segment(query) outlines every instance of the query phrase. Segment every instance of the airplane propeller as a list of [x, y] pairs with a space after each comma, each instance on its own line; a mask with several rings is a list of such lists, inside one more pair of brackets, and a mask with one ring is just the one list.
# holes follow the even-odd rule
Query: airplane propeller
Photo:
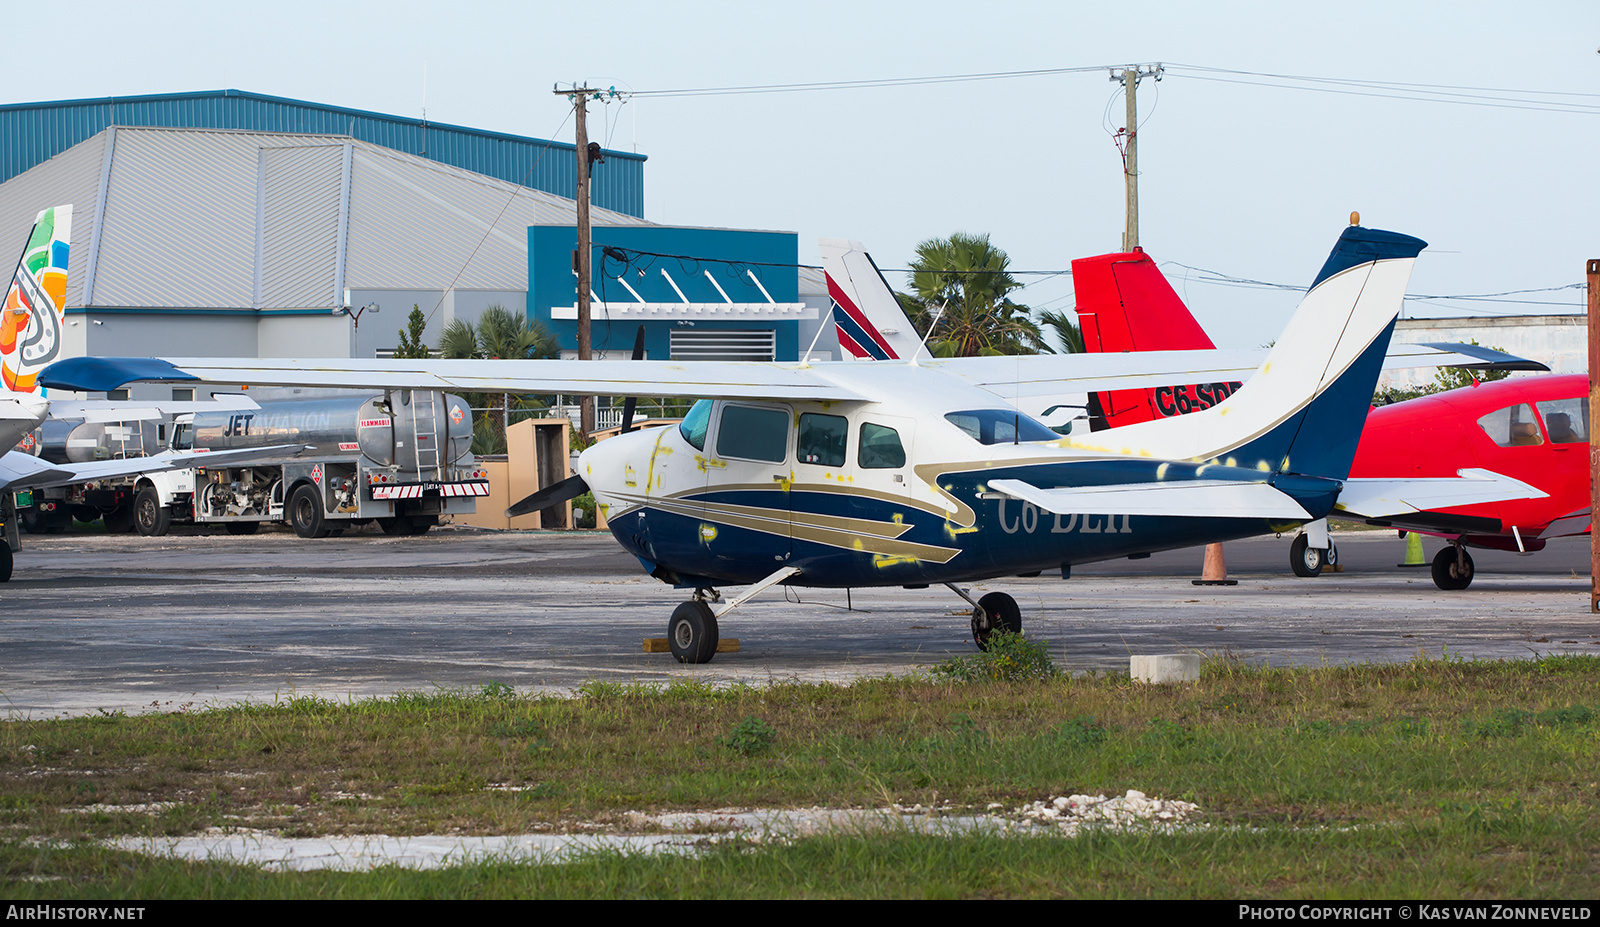
[[[621, 426], [621, 433], [628, 433], [634, 430], [633, 425], [633, 419], [637, 403], [637, 397], [630, 396], [626, 398]], [[638, 328], [632, 354], [632, 360], [638, 361], [645, 358], [645, 327], [641, 324]]]
[[513, 517], [545, 509], [566, 502], [590, 490], [583, 477], [575, 475], [531, 494], [506, 509], [506, 517]]
[[[558, 505], [589, 491], [588, 484], [580, 477], [575, 475], [564, 480], [546, 487], [529, 495], [506, 509], [506, 517], [514, 517]], [[621, 432], [626, 433], [635, 430], [632, 423], [638, 398], [630, 396], [625, 400]], [[639, 325], [632, 353], [632, 360], [642, 360], [645, 355], [645, 326]]]

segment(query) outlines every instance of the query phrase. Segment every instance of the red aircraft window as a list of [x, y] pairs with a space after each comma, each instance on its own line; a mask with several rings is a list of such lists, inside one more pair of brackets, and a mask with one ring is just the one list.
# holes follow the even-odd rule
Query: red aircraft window
[[1479, 418], [1478, 423], [1488, 437], [1501, 447], [1526, 446], [1543, 444], [1534, 411], [1530, 405], [1523, 403], [1501, 409]]
[[1573, 398], [1541, 402], [1537, 404], [1539, 412], [1543, 415], [1549, 440], [1555, 444], [1578, 443], [1587, 443], [1589, 439], [1588, 414], [1588, 398]]

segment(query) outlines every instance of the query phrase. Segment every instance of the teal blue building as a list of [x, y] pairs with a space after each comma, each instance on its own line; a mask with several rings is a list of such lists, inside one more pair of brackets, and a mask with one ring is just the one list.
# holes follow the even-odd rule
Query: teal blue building
[[[647, 357], [654, 359], [795, 360], [809, 345], [801, 343], [802, 330], [815, 335], [820, 309], [817, 298], [803, 299], [800, 290], [798, 240], [792, 232], [652, 226], [596, 226], [593, 230], [591, 337], [596, 356], [628, 357], [639, 325], [645, 326]], [[564, 355], [575, 355], [577, 345], [575, 252], [577, 242], [575, 225], [530, 226], [527, 313], [559, 335]]]

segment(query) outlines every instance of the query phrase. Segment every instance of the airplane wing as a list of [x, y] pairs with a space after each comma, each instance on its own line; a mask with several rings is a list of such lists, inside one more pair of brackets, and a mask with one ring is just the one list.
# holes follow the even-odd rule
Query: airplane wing
[[1359, 478], [1345, 480], [1334, 514], [1372, 519], [1394, 519], [1425, 511], [1520, 499], [1546, 498], [1548, 494], [1524, 482], [1485, 469], [1469, 468], [1460, 470], [1457, 478]]
[[197, 451], [72, 464], [55, 464], [31, 455], [13, 451], [0, 455], [0, 491], [46, 488], [115, 477], [210, 465], [214, 462], [236, 462], [269, 458], [295, 452], [301, 445], [281, 445], [271, 447], [225, 451]]
[[[467, 360], [176, 358], [78, 357], [54, 363], [39, 379], [49, 388], [97, 392], [139, 381], [232, 383], [283, 386], [414, 389], [582, 395], [628, 395], [645, 397], [843, 400], [878, 399], [832, 381], [827, 363], [624, 360]], [[1162, 385], [1218, 378], [1260, 364], [1255, 352], [1205, 350], [1089, 355], [1028, 355], [921, 360], [919, 365], [957, 375], [1004, 398]], [[883, 361], [885, 390], [893, 390], [893, 366], [904, 362]]]
[[870, 398], [832, 382], [818, 372], [820, 367], [794, 363], [633, 360], [464, 360], [181, 358], [176, 359], [83, 357], [57, 362], [46, 377], [51, 388], [99, 392], [137, 381], [237, 383], [262, 385], [408, 389], [694, 398], [779, 398], [827, 400], [860, 400]]
[[1066, 515], [1111, 514], [1200, 517], [1253, 517], [1305, 521], [1311, 518], [1308, 512], [1290, 496], [1264, 482], [1197, 480], [1045, 489], [1014, 479], [988, 480], [988, 488], [1053, 513]]
[[[1057, 396], [1069, 393], [1144, 389], [1177, 384], [1244, 381], [1256, 374], [1270, 352], [1256, 349], [1196, 349], [1087, 354], [987, 356], [922, 360], [919, 364], [959, 376], [1004, 398]], [[1511, 370], [1548, 370], [1538, 362], [1472, 345], [1442, 344], [1393, 345], [1385, 358], [1384, 369], [1404, 369], [1422, 367], [1464, 367]]]
[[123, 422], [160, 420], [167, 415], [201, 412], [258, 410], [260, 406], [250, 397], [238, 394], [222, 394], [207, 400], [141, 402], [122, 400], [51, 400], [49, 411], [51, 419], [81, 419], [87, 422]]

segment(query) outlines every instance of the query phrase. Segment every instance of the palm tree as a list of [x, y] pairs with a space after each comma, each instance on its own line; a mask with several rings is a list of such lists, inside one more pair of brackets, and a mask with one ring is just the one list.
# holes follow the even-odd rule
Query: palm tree
[[1008, 273], [1009, 256], [991, 244], [988, 236], [958, 232], [945, 239], [930, 239], [918, 245], [910, 279], [915, 295], [900, 297], [917, 330], [925, 334], [933, 326], [932, 352], [944, 356], [963, 356], [1034, 353], [1044, 347], [1040, 330], [1030, 317], [1028, 307], [1012, 302], [1006, 295], [1023, 285]]
[[[484, 308], [476, 326], [460, 319], [452, 321], [439, 336], [439, 355], [445, 358], [504, 359], [511, 360], [558, 357], [559, 343], [556, 337], [540, 323], [497, 303]], [[469, 404], [476, 407], [489, 406], [489, 414], [478, 419], [474, 429], [473, 453], [505, 453], [505, 429], [512, 400], [509, 394], [497, 393], [468, 397]], [[514, 401], [520, 408], [543, 408], [542, 404], [519, 397]]]
[[1050, 353], [1085, 353], [1082, 330], [1065, 312], [1058, 310], [1044, 310], [1038, 315], [1043, 328], [1048, 329], [1062, 346], [1062, 350], [1057, 351], [1046, 342], [1043, 349]]

